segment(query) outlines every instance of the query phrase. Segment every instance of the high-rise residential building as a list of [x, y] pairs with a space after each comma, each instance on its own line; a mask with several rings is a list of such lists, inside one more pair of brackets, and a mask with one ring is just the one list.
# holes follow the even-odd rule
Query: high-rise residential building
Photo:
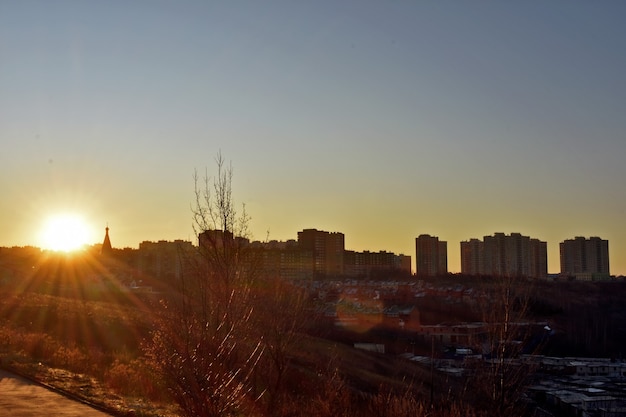
[[471, 239], [468, 241], [463, 241], [460, 243], [461, 247], [461, 272], [468, 275], [481, 275], [484, 270], [482, 262], [483, 257], [482, 253], [483, 249], [483, 242], [478, 239]]
[[182, 276], [184, 262], [189, 260], [197, 251], [191, 242], [182, 240], [168, 241], [161, 240], [157, 242], [145, 241], [140, 243], [137, 253], [137, 268], [142, 273], [159, 279], [178, 278]]
[[461, 268], [463, 274], [474, 275], [506, 276], [515, 277], [530, 277], [545, 278], [547, 274], [547, 246], [545, 242], [515, 233], [508, 235], [501, 233], [496, 233], [492, 236], [484, 236], [483, 241], [477, 239], [461, 242]]
[[411, 256], [402, 254], [398, 254], [400, 255], [397, 255], [397, 261], [399, 262], [399, 266], [400, 270], [404, 271], [410, 275], [411, 273]]
[[547, 250], [547, 244], [545, 241], [541, 241], [537, 239], [530, 239], [530, 266], [530, 274], [529, 276], [543, 279], [547, 278], [548, 271]]
[[313, 278], [313, 252], [310, 250], [302, 250], [294, 239], [289, 241], [252, 242], [251, 245], [254, 252], [260, 255], [260, 267], [264, 273], [270, 276], [288, 279], [309, 279]]
[[304, 229], [298, 233], [298, 244], [301, 249], [312, 251], [313, 259], [313, 271], [314, 275], [338, 276], [344, 274], [344, 262], [345, 238], [343, 233], [320, 231], [316, 229]]
[[232, 232], [219, 230], [210, 229], [202, 232], [198, 235], [198, 244], [201, 249], [209, 249], [213, 251], [219, 250], [222, 251], [226, 249], [243, 247], [249, 245], [249, 239], [242, 237], [235, 236]]
[[435, 276], [445, 274], [447, 273], [447, 242], [443, 241], [439, 241], [439, 237], [422, 234], [416, 238], [416, 274], [424, 276]]
[[447, 242], [443, 241], [439, 241], [438, 244], [438, 273], [441, 274], [447, 274], [448, 270], [447, 259]]
[[573, 239], [569, 239], [560, 243], [560, 256], [561, 274], [565, 276], [576, 278], [578, 280], [592, 280], [607, 279], [610, 277], [609, 266], [609, 261], [608, 240], [604, 240], [598, 237], [592, 237], [588, 239], [581, 237], [576, 237]]

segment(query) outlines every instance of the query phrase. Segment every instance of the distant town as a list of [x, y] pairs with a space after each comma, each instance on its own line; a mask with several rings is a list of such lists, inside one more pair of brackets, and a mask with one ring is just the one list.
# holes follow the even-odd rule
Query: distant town
[[[570, 279], [582, 281], [610, 280], [608, 242], [598, 237], [577, 237], [560, 242], [560, 274], [549, 276], [547, 269], [547, 246], [545, 242], [515, 233], [496, 233], [492, 236], [485, 236], [483, 240], [471, 239], [460, 243], [461, 257], [461, 274], [471, 276], [504, 276], [546, 279]], [[375, 278], [385, 275], [408, 276], [412, 274], [410, 256], [386, 251], [370, 252], [345, 249], [345, 234], [338, 232], [331, 232], [314, 229], [305, 229], [297, 233], [297, 240], [278, 241], [274, 240], [266, 242], [244, 240], [249, 246], [262, 252], [265, 268], [286, 279], [307, 279], [323, 277]], [[415, 238], [416, 276], [434, 277], [448, 274], [447, 259], [447, 243], [434, 236], [424, 234]], [[163, 267], [165, 259], [171, 259], [181, 247], [190, 249], [193, 245], [187, 241], [178, 241], [141, 242], [137, 253], [145, 268], [149, 268], [151, 273], [158, 273]], [[217, 231], [207, 231], [200, 234], [199, 243], [208, 234]]]
[[[560, 242], [560, 274], [547, 274], [547, 247], [546, 242], [516, 233], [496, 233], [481, 240], [475, 238], [460, 242], [461, 264], [461, 275], [493, 277], [501, 276], [534, 278], [545, 280], [564, 280], [593, 281], [610, 280], [608, 241], [597, 237], [577, 237]], [[274, 240], [262, 242], [233, 237], [262, 255], [263, 268], [279, 277], [287, 279], [308, 279], [326, 277], [364, 278], [407, 277], [412, 275], [411, 256], [384, 251], [375, 252], [350, 250], [345, 248], [345, 234], [338, 232], [329, 232], [312, 228], [299, 231], [296, 239], [281, 241]], [[190, 252], [197, 246], [186, 240], [164, 241], [142, 241], [137, 249], [113, 249], [107, 226], [103, 244], [93, 246], [103, 253], [123, 252], [127, 262], [135, 265], [141, 272], [157, 278], [178, 275], [178, 259], [181, 252]], [[448, 274], [447, 259], [447, 243], [434, 236], [423, 234], [415, 238], [415, 275], [421, 277], [434, 277]], [[209, 230], [198, 234], [198, 244], [211, 235], [224, 235], [222, 231]]]
[[[495, 233], [491, 236], [484, 236], [482, 240], [474, 238], [460, 242], [461, 258], [461, 276], [521, 277], [547, 280], [562, 279], [581, 281], [600, 281], [612, 279], [609, 268], [609, 241], [596, 237], [587, 238], [578, 236], [560, 243], [560, 274], [548, 274], [547, 243], [518, 233]], [[233, 237], [262, 255], [263, 268], [281, 278], [288, 279], [334, 278], [339, 277], [351, 278], [406, 277], [412, 275], [411, 256], [382, 250], [377, 252], [365, 251], [359, 252], [345, 248], [345, 234], [338, 232], [331, 232], [314, 229], [305, 229], [297, 232], [297, 238], [284, 241], [250, 241], [245, 238]], [[93, 246], [102, 253], [120, 252], [143, 273], [152, 275], [156, 278], [177, 274], [177, 259], [181, 252], [191, 251], [196, 245], [188, 240], [158, 241], [142, 241], [137, 248], [113, 249], [107, 226], [103, 243]], [[436, 277], [448, 274], [448, 254], [447, 243], [436, 236], [422, 234], [415, 238], [415, 275], [421, 277]], [[220, 231], [210, 230], [198, 234], [199, 245], [210, 234], [224, 234]]]
[[[114, 248], [115, 237], [106, 226], [103, 242], [88, 247], [80, 254], [49, 252], [33, 247], [0, 248], [0, 290], [18, 292], [21, 300], [46, 295], [50, 304], [57, 296], [65, 302], [77, 298], [83, 307], [89, 299], [100, 303], [118, 296], [121, 300], [143, 300], [147, 306], [180, 292], [180, 283], [188, 282], [199, 261], [219, 266], [221, 262], [238, 262], [264, 278], [277, 278], [307, 295], [302, 317], [311, 327], [309, 332], [362, 351], [398, 358], [434, 372], [448, 384], [457, 384], [495, 368], [510, 373], [522, 368], [529, 381], [511, 380], [532, 407], [545, 407], [545, 416], [626, 415], [626, 392], [623, 386], [626, 364], [621, 358], [626, 318], [623, 307], [623, 277], [612, 277], [609, 272], [608, 241], [597, 237], [576, 237], [560, 242], [560, 274], [548, 275], [546, 242], [516, 233], [500, 233], [460, 242], [462, 273], [450, 274], [447, 267], [447, 242], [425, 233], [415, 238], [415, 274], [411, 268], [411, 256], [384, 251], [374, 252], [345, 249], [345, 234], [309, 228], [298, 232], [295, 240], [255, 242], [218, 229], [199, 232], [197, 242], [182, 240], [142, 241], [137, 248]], [[501, 313], [512, 301], [515, 305], [514, 315]], [[590, 410], [610, 410], [611, 414], [580, 414]], [[508, 336], [503, 339], [501, 330], [506, 324]], [[99, 319], [99, 314], [90, 314], [90, 319]]]

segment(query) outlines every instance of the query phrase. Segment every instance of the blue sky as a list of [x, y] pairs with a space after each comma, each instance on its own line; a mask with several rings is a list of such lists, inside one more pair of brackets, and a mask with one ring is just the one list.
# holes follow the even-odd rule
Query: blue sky
[[108, 221], [114, 246], [137, 246], [142, 240], [193, 239], [189, 206], [193, 198], [193, 169], [212, 168], [218, 150], [234, 164], [234, 197], [248, 206], [255, 238], [290, 239], [308, 227], [346, 233], [346, 247], [357, 250], [389, 250], [414, 256], [414, 237], [427, 232], [448, 241], [450, 271], [459, 271], [459, 241], [500, 232], [519, 232], [548, 242], [550, 272], [558, 272], [558, 242], [576, 236], [598, 236], [610, 240], [611, 272], [626, 275], [626, 192], [624, 188], [626, 145], [626, 3], [615, 1], [496, 2], [282, 1], [182, 2], [160, 1], [34, 1], [0, 2], [0, 192], [0, 246], [32, 244], [42, 218], [66, 210], [84, 215], [96, 230], [96, 242]]

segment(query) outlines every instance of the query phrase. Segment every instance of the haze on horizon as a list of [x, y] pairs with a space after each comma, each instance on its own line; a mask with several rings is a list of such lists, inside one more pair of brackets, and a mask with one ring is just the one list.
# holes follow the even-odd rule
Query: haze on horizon
[[100, 242], [108, 222], [114, 247], [137, 247], [142, 240], [194, 239], [191, 224], [194, 170], [213, 172], [215, 156], [219, 150], [234, 166], [234, 194], [251, 215], [254, 239], [295, 239], [299, 230], [311, 228], [345, 233], [347, 249], [397, 252], [415, 257], [415, 237], [426, 232], [448, 242], [449, 271], [460, 271], [460, 241], [501, 232], [517, 232], [548, 242], [548, 272], [559, 272], [558, 242], [577, 236], [598, 236], [609, 241], [611, 274], [626, 274], [626, 81], [626, 3], [617, 0], [598, 3], [575, 1], [533, 2], [379, 2], [375, 1], [261, 2], [149, 1], [151, 2], [28, 1], [0, 2], [0, 246], [34, 245], [43, 219], [55, 213], [78, 213], [99, 233], [94, 243]]

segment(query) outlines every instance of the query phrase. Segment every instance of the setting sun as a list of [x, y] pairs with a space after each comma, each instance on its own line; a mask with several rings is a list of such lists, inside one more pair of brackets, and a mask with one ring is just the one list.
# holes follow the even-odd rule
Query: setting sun
[[44, 223], [40, 238], [40, 243], [43, 249], [67, 252], [77, 250], [90, 243], [93, 239], [93, 230], [80, 216], [72, 214], [64, 214], [51, 217]]

